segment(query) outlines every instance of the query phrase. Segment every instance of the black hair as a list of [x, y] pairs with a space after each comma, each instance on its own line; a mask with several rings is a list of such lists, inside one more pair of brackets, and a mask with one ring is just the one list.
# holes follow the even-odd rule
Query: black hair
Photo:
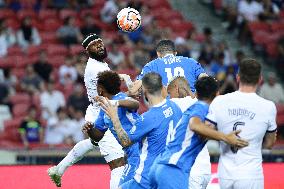
[[239, 73], [238, 73], [240, 78], [240, 82], [244, 84], [252, 85], [256, 85], [259, 81], [261, 74], [261, 67], [260, 63], [256, 62], [258, 61], [254, 59], [243, 59], [239, 65]]
[[203, 29], [203, 33], [206, 35], [211, 35], [212, 33], [212, 31], [210, 27], [206, 27]]
[[162, 77], [158, 74], [154, 72], [149, 72], [151, 73], [147, 73], [142, 79], [142, 83], [143, 87], [147, 90], [149, 94], [153, 95], [157, 95], [159, 92], [160, 94], [163, 87], [162, 81]]
[[197, 94], [198, 99], [201, 100], [213, 100], [215, 98], [216, 94], [218, 91], [219, 87], [218, 83], [215, 78], [214, 78], [210, 76], [204, 76], [206, 77], [202, 77], [196, 81], [195, 86]]
[[166, 53], [171, 52], [169, 53], [174, 52], [176, 51], [174, 42], [170, 40], [162, 40], [157, 44], [156, 48], [156, 52], [163, 53], [163, 54]]
[[104, 88], [109, 94], [114, 95], [115, 95], [120, 92], [121, 81], [119, 76], [116, 72], [112, 71], [102, 71], [104, 72], [100, 72], [97, 76], [97, 85], [98, 85]]

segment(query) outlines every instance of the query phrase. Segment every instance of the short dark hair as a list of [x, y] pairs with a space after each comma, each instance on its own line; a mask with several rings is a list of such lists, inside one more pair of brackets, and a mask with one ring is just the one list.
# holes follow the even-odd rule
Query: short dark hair
[[163, 87], [162, 81], [162, 77], [158, 74], [154, 72], [149, 72], [151, 73], [147, 73], [142, 79], [142, 84], [145, 89], [152, 95], [156, 95], [156, 94], [160, 93]]
[[213, 100], [215, 98], [216, 94], [218, 91], [219, 87], [218, 83], [215, 78], [214, 78], [210, 76], [205, 76], [200, 78], [196, 81], [195, 86], [197, 94], [198, 99], [201, 100]]
[[244, 84], [252, 85], [256, 85], [259, 81], [261, 74], [261, 66], [259, 62], [257, 60], [253, 59], [243, 59], [239, 65], [239, 72], [238, 74], [240, 78], [240, 82]]
[[157, 44], [156, 48], [156, 52], [163, 53], [171, 52], [175, 52], [176, 51], [174, 42], [170, 40], [162, 40]]
[[121, 81], [119, 76], [116, 72], [112, 71], [105, 71], [98, 73], [97, 78], [97, 85], [99, 85], [103, 87], [109, 94], [114, 95], [115, 95], [120, 92]]

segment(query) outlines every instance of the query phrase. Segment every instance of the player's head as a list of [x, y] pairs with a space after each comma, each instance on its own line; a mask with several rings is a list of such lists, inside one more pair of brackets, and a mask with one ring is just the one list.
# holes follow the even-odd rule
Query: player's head
[[152, 72], [151, 72], [147, 74], [142, 78], [142, 88], [144, 95], [146, 99], [146, 100], [150, 100], [148, 99], [152, 97], [150, 96], [161, 96], [162, 94], [163, 85], [162, 83], [162, 79], [160, 75], [156, 73]]
[[254, 59], [244, 59], [240, 62], [239, 67], [239, 71], [237, 77], [237, 81], [241, 84], [239, 85], [257, 86], [261, 80], [261, 67], [260, 63], [256, 62], [258, 61]]
[[163, 57], [168, 54], [172, 54], [176, 55], [176, 50], [174, 42], [170, 40], [162, 40], [157, 44], [156, 49], [157, 56], [160, 58]]
[[210, 76], [205, 76], [207, 77], [202, 77], [197, 80], [195, 84], [196, 91], [196, 95], [199, 100], [210, 101], [210, 102], [215, 98], [218, 93], [218, 89], [219, 89], [218, 83], [214, 78]]
[[187, 96], [194, 96], [191, 91], [189, 85], [189, 84], [185, 77], [179, 76], [177, 77], [176, 77], [170, 81], [167, 87], [167, 91], [171, 98], [183, 98]]
[[97, 35], [93, 33], [88, 35], [83, 39], [82, 45], [87, 52], [90, 57], [99, 61], [103, 61], [107, 56], [107, 52], [103, 42], [101, 38]]
[[105, 72], [100, 72], [97, 76], [97, 89], [99, 96], [102, 96], [107, 97], [115, 95], [120, 92], [120, 88], [121, 82], [119, 75], [116, 72], [112, 71], [103, 71]]

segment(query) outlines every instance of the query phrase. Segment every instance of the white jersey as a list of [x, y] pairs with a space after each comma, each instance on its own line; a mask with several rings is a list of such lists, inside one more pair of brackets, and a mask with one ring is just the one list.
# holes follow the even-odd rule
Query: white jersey
[[[205, 145], [196, 158], [195, 162], [192, 167], [190, 172], [190, 176], [197, 176], [207, 174], [211, 174], [211, 169], [210, 158], [208, 150], [206, 145]], [[177, 104], [181, 110], [183, 112], [184, 112], [192, 105], [196, 102], [197, 102], [197, 98], [192, 99], [190, 96], [188, 96], [184, 98], [172, 98], [171, 100]]]
[[230, 133], [234, 130], [241, 130], [240, 137], [246, 140], [250, 143], [247, 147], [239, 149], [233, 148], [229, 145], [223, 142], [220, 142], [220, 157], [218, 167], [219, 178], [224, 179], [233, 179], [237, 180], [242, 179], [263, 179], [262, 160], [262, 154], [261, 152], [263, 139], [266, 132], [273, 132], [277, 129], [276, 120], [276, 108], [273, 102], [266, 100], [254, 93], [245, 93], [239, 91], [219, 96], [214, 99], [210, 106], [207, 118], [211, 123], [215, 124], [218, 130], [226, 134]]
[[102, 71], [110, 70], [107, 63], [97, 61], [97, 60], [90, 58], [89, 58], [85, 69], [84, 80], [87, 93], [89, 100], [91, 103], [95, 103], [93, 99], [94, 97], [98, 96], [97, 89], [97, 76], [99, 72], [104, 72]]

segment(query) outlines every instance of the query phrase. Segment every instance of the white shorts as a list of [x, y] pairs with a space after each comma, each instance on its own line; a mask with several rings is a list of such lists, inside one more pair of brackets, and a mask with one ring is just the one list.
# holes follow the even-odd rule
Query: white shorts
[[[101, 154], [103, 155], [107, 163], [108, 162], [109, 162], [119, 158], [124, 157], [124, 151], [122, 150], [122, 146], [121, 146], [113, 135], [110, 131], [111, 130], [107, 130], [107, 132], [105, 132], [104, 137], [100, 140], [98, 144], [100, 149]], [[85, 121], [94, 123], [96, 120], [99, 114], [100, 109], [90, 104], [86, 110]]]
[[210, 181], [211, 177], [211, 175], [209, 174], [203, 174], [205, 175], [195, 176], [190, 176], [189, 179], [189, 189], [206, 189], [206, 188]]
[[264, 189], [264, 180], [262, 179], [245, 179], [237, 180], [221, 179], [219, 178], [220, 189]]

